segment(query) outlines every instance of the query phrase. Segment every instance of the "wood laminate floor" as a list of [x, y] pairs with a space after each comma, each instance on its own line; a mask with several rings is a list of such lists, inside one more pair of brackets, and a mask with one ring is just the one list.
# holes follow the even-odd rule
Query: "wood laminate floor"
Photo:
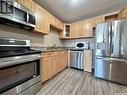
[[86, 72], [81, 71], [73, 69], [68, 68], [56, 76], [52, 79], [46, 82], [42, 87], [41, 91], [35, 95], [127, 95], [127, 86], [124, 86], [120, 85], [110, 82], [96, 78], [91, 74]]

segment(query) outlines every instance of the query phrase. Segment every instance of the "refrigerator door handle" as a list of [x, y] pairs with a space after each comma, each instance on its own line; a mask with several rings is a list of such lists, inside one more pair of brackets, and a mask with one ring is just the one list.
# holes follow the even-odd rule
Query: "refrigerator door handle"
[[101, 59], [105, 61], [112, 61], [110, 62], [114, 61], [125, 62], [127, 65], [127, 60], [126, 59], [114, 58], [109, 58], [103, 57], [99, 57], [96, 59]]

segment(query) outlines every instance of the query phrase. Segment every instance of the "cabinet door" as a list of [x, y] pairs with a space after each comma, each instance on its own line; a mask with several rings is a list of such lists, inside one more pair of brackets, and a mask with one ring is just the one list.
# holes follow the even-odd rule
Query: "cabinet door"
[[93, 32], [92, 21], [90, 20], [84, 20], [83, 22], [82, 20], [81, 27], [81, 35], [80, 33], [81, 37], [92, 37], [93, 36]]
[[96, 20], [96, 25], [102, 23], [104, 23], [105, 19], [104, 16], [100, 16], [102, 17], [97, 17]]
[[101, 18], [100, 16], [100, 20], [99, 23], [104, 23], [105, 21], [105, 17], [103, 15]]
[[105, 17], [103, 16], [99, 16], [101, 17], [96, 17], [92, 19], [92, 26], [95, 27], [96, 27], [97, 24], [104, 23], [105, 21]]
[[63, 22], [58, 19], [57, 20], [57, 28], [61, 30], [63, 30], [64, 26]]
[[123, 9], [123, 11], [122, 9], [118, 15], [118, 18], [122, 19], [127, 18], [127, 7]]
[[64, 25], [63, 28], [64, 28], [62, 32], [60, 32], [60, 38], [63, 38], [61, 39], [65, 38], [69, 38], [71, 36], [70, 33], [71, 29], [71, 25], [69, 24], [62, 24]]
[[61, 56], [60, 54], [61, 58], [61, 70], [65, 69], [67, 66], [67, 57], [66, 53], [67, 55], [66, 51], [61, 51]]
[[64, 23], [58, 19], [54, 16], [50, 14], [50, 24], [55, 27], [61, 30], [65, 29], [64, 28]]
[[84, 53], [84, 61], [85, 59], [84, 64], [84, 71], [91, 72], [92, 72], [92, 51], [90, 50], [85, 50]]
[[18, 3], [30, 10], [34, 12], [35, 10], [35, 3], [31, 0], [16, 0]]
[[64, 30], [64, 23], [61, 21], [59, 21], [59, 28], [62, 30]]
[[75, 22], [77, 23], [72, 23], [71, 26], [71, 38], [79, 38], [81, 30], [81, 22]]
[[42, 60], [44, 61], [40, 64], [42, 64], [41, 69], [42, 67], [41, 72], [42, 77], [41, 80], [44, 81], [45, 81], [52, 77], [54, 74], [55, 65], [54, 64], [54, 58], [52, 57], [50, 57]]
[[62, 62], [62, 58], [60, 57], [63, 57], [59, 54], [57, 54], [57, 55], [56, 59], [57, 57], [56, 64], [56, 71], [57, 73], [61, 71], [61, 69], [62, 65], [61, 67]]
[[17, 2], [23, 6], [27, 8], [31, 6], [28, 4], [28, 0], [16, 0], [16, 2]]
[[44, 33], [47, 34], [48, 34], [50, 30], [49, 17], [49, 13], [47, 11], [43, 11], [44, 15], [43, 18], [44, 16]]
[[35, 9], [36, 13], [36, 26], [35, 31], [37, 31], [44, 34], [48, 34], [50, 25], [49, 24], [49, 14], [40, 7], [41, 6], [36, 5]]
[[56, 71], [57, 73], [61, 71], [67, 67], [67, 52], [65, 51], [60, 51], [56, 53], [58, 54], [57, 55], [56, 60], [57, 58], [56, 63]]
[[35, 11], [35, 4], [36, 6], [35, 2], [34, 2], [31, 0], [30, 0], [31, 4], [31, 9], [34, 13]]
[[50, 15], [50, 24], [54, 26], [55, 24], [55, 18], [51, 13]]
[[65, 58], [64, 63], [64, 67], [65, 69], [68, 65], [68, 51], [64, 51], [64, 58]]

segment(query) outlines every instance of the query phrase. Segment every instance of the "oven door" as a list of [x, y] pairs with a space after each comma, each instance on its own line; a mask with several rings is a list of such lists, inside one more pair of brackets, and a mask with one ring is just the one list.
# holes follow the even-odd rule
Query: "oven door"
[[0, 94], [4, 92], [21, 84], [31, 79], [40, 75], [40, 61], [39, 57], [40, 59], [39, 54], [37, 59], [37, 55], [27, 55], [25, 56], [19, 56], [15, 57], [5, 58], [0, 59]]

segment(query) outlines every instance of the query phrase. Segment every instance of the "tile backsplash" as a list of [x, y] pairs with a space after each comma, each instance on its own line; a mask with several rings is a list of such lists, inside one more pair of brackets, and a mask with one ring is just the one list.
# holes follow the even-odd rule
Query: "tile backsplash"
[[62, 42], [63, 41], [59, 40], [59, 36], [58, 32], [54, 30], [50, 30], [49, 34], [47, 35], [45, 35], [37, 33], [31, 31], [27, 31], [25, 30], [12, 27], [4, 25], [1, 25], [0, 23], [0, 37], [14, 38], [18, 39], [22, 39], [31, 40], [31, 45], [33, 46], [42, 47], [53, 46], [51, 45], [56, 44], [56, 46], [63, 46]]

